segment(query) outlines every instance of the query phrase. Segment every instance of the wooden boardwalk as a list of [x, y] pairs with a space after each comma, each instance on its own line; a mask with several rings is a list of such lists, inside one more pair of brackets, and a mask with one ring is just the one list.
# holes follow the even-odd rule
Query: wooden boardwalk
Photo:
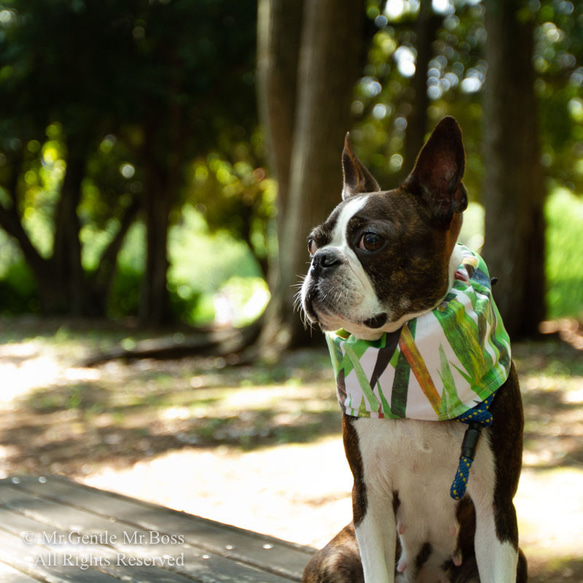
[[313, 553], [311, 549], [144, 502], [77, 484], [58, 477], [21, 477], [0, 480], [0, 583], [55, 583], [66, 582], [113, 583], [117, 581], [164, 583], [284, 583], [300, 581], [303, 568]]

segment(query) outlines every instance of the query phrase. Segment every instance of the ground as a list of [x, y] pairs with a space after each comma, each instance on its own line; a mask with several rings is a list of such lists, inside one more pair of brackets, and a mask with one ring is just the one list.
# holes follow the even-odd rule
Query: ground
[[[113, 361], [93, 367], [79, 366], [88, 355], [116, 344], [131, 348], [143, 333], [129, 328], [69, 322], [26, 320], [0, 320], [0, 398], [4, 412], [0, 435], [0, 477], [18, 474], [59, 474], [93, 485], [305, 544], [321, 546], [350, 519], [350, 478], [340, 438], [340, 420], [329, 363], [324, 349], [292, 352], [275, 365], [229, 367], [222, 357], [188, 358], [172, 361]], [[529, 559], [531, 582], [583, 581], [583, 345], [580, 331], [573, 322], [548, 323], [545, 332], [555, 332], [536, 342], [514, 344], [514, 355], [521, 379], [526, 415], [524, 468], [516, 503], [520, 522], [521, 544]]]

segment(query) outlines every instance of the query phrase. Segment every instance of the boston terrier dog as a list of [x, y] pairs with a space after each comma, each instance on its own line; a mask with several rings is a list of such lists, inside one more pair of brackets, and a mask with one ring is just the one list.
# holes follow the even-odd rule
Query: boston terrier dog
[[506, 583], [527, 581], [526, 559], [519, 549], [517, 520], [513, 500], [521, 472], [523, 415], [518, 379], [511, 359], [509, 340], [492, 296], [489, 273], [481, 257], [457, 242], [468, 197], [462, 179], [466, 164], [461, 131], [455, 119], [447, 117], [440, 122], [421, 151], [411, 174], [397, 189], [382, 192], [376, 180], [353, 153], [347, 137], [342, 158], [344, 181], [341, 204], [307, 238], [312, 263], [300, 291], [303, 312], [311, 323], [318, 324], [326, 334], [337, 382], [337, 392], [343, 415], [343, 441], [353, 477], [353, 522], [312, 558], [304, 572], [303, 583], [378, 583], [409, 582]]

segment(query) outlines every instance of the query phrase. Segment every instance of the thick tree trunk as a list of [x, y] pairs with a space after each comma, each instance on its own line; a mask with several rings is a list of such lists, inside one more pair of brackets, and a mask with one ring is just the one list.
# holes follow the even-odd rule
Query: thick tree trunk
[[[303, 327], [298, 313], [294, 311], [294, 298], [300, 278], [306, 272], [308, 260], [305, 242], [310, 229], [323, 220], [340, 200], [342, 178], [340, 162], [344, 135], [350, 127], [350, 106], [354, 84], [357, 78], [359, 50], [364, 12], [363, 0], [350, 0], [340, 3], [330, 0], [308, 1], [304, 3], [299, 56], [295, 81], [292, 83], [293, 63], [299, 36], [297, 7], [292, 0], [261, 0], [259, 16], [259, 73], [262, 110], [272, 145], [273, 164], [280, 185], [284, 190], [279, 205], [279, 282], [272, 290], [272, 303], [266, 317], [262, 343], [272, 346], [297, 346], [310, 342], [311, 336]], [[293, 12], [294, 16], [289, 22], [282, 21], [285, 10]], [[295, 85], [297, 90], [289, 100], [284, 94]], [[278, 79], [278, 74], [285, 74], [285, 81]], [[289, 109], [283, 112], [278, 109], [287, 105]], [[289, 116], [293, 112], [293, 126]]]
[[304, 25], [298, 75], [298, 101], [292, 157], [289, 202], [282, 238], [283, 253], [280, 252], [282, 289], [285, 294], [283, 305], [286, 325], [290, 330], [290, 346], [302, 345], [311, 339], [293, 308], [295, 286], [308, 269], [308, 255], [306, 249], [306, 238], [312, 228], [325, 219], [339, 202], [342, 185], [341, 156], [345, 135], [351, 124], [350, 111], [354, 85], [358, 75], [358, 61], [365, 4], [360, 0], [350, 0], [340, 3], [333, 0], [306, 3]]
[[147, 165], [144, 196], [144, 206], [146, 226], [146, 264], [140, 299], [140, 318], [142, 322], [154, 325], [159, 325], [169, 322], [171, 318], [167, 282], [167, 275], [169, 264], [167, 253], [167, 246], [169, 219], [172, 203], [172, 199], [168, 184], [167, 169], [159, 164], [153, 156]]
[[491, 275], [500, 278], [495, 293], [498, 305], [510, 334], [515, 337], [536, 334], [539, 322], [545, 317], [545, 297], [544, 246], [545, 228], [543, 209], [545, 190], [539, 152], [537, 114], [537, 106], [534, 92], [533, 47], [533, 19], [524, 18], [528, 13], [527, 2], [520, 0], [486, 0], [486, 13], [488, 75], [485, 90], [484, 158], [486, 173], [483, 193], [486, 210], [486, 239], [484, 253]]
[[257, 68], [258, 96], [260, 118], [266, 133], [270, 163], [278, 182], [278, 210], [280, 218], [284, 217], [287, 209], [291, 160], [296, 112], [297, 80], [302, 24], [303, 6], [302, 0], [258, 0], [258, 35]]
[[279, 254], [283, 248], [282, 236], [288, 205], [291, 161], [296, 113], [297, 81], [304, 1], [300, 0], [258, 0], [257, 88], [260, 119], [266, 134], [270, 164], [278, 183], [277, 202], [277, 227], [278, 245], [276, 250], [268, 250], [269, 274], [268, 283], [272, 296], [263, 319], [263, 326], [259, 341], [259, 350], [266, 356], [277, 346], [286, 342], [282, 338], [283, 302], [286, 292], [281, 287]]

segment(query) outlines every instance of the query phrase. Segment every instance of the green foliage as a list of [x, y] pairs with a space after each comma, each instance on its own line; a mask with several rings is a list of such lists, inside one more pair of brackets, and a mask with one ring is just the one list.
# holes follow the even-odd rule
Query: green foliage
[[18, 260], [8, 266], [0, 280], [0, 315], [28, 313], [35, 313], [39, 311], [38, 292], [36, 283], [30, 269], [23, 260]]
[[[83, 268], [89, 282], [97, 271], [104, 252], [121, 228], [128, 209], [151, 189], [175, 201], [169, 247], [168, 286], [173, 312], [190, 323], [210, 322], [215, 315], [215, 294], [225, 298], [236, 313], [252, 310], [236, 322], [248, 321], [266, 296], [262, 279], [272, 244], [276, 185], [264, 169], [265, 146], [257, 127], [254, 80], [256, 2], [252, 0], [53, 0], [0, 0], [0, 205], [7, 211], [16, 210], [25, 231], [42, 258], [51, 258], [56, 230], [55, 218], [72, 152], [80, 152], [86, 162], [78, 211]], [[411, 84], [419, 42], [415, 30], [419, 1], [386, 2], [367, 0], [371, 42], [353, 103], [355, 147], [384, 187], [392, 187], [403, 174], [403, 146], [414, 101]], [[530, 2], [522, 17], [536, 19], [535, 59], [544, 163], [551, 187], [564, 185], [576, 193], [583, 189], [583, 3], [564, 0]], [[466, 183], [473, 201], [479, 202], [483, 172], [481, 153], [481, 90], [486, 77], [484, 5], [473, 0], [435, 3], [438, 26], [427, 78], [429, 127], [444, 114], [455, 114], [463, 127], [467, 156]], [[551, 316], [580, 314], [583, 272], [578, 261], [580, 212], [576, 197], [555, 192], [547, 205], [549, 306]], [[139, 221], [129, 232], [118, 259], [107, 310], [115, 318], [137, 313], [141, 282], [145, 266], [145, 227]], [[0, 235], [0, 312], [38, 310], [38, 288], [20, 253]], [[152, 159], [171, 177], [164, 188], [147, 183]], [[477, 204], [466, 219], [470, 239], [483, 220]]]
[[233, 276], [227, 280], [218, 292], [218, 297], [229, 308], [226, 316], [230, 316], [230, 320], [225, 320], [225, 323], [232, 323], [236, 326], [242, 326], [250, 324], [259, 317], [265, 308], [270, 298], [270, 294], [266, 281], [259, 277], [249, 277]]
[[543, 162], [549, 175], [557, 182], [570, 188], [580, 190], [583, 186], [583, 165], [580, 161], [583, 154], [583, 103], [581, 89], [583, 82], [583, 5], [579, 2], [573, 2], [562, 0], [548, 0], [542, 3], [537, 15], [535, 68], [537, 73], [536, 87], [542, 113], [541, 118], [543, 141]]
[[124, 264], [121, 261], [112, 282], [112, 288], [109, 296], [108, 309], [108, 315], [113, 318], [120, 319], [129, 316], [138, 316], [140, 287], [143, 276], [143, 272]]
[[[404, 143], [408, 119], [414, 106], [415, 95], [411, 85], [418, 42], [415, 31], [419, 2], [394, 2], [382, 7], [380, 2], [369, 1], [367, 13], [377, 29], [372, 39], [364, 74], [358, 85], [353, 106], [356, 128], [352, 135], [359, 153], [383, 186], [392, 187], [410, 167], [402, 168]], [[560, 184], [579, 192], [583, 187], [583, 102], [581, 96], [581, 86], [583, 82], [583, 3], [566, 0], [544, 0], [529, 3], [522, 17], [535, 20], [535, 66], [537, 74], [536, 86], [540, 107], [540, 121], [543, 161], [548, 175]], [[483, 165], [481, 157], [482, 89], [486, 79], [484, 7], [482, 3], [468, 0], [460, 0], [452, 3], [438, 3], [444, 9], [434, 15], [440, 21], [427, 74], [427, 89], [430, 102], [428, 113], [429, 127], [446, 114], [455, 115], [464, 129], [464, 139], [467, 155], [465, 180], [471, 198], [479, 202], [483, 177]]]
[[[235, 3], [224, 0], [57, 0], [0, 0], [0, 206], [0, 222], [29, 252], [25, 255], [37, 278], [51, 269], [39, 269], [34, 257], [35, 250], [48, 262], [67, 267], [54, 273], [55, 278], [77, 271], [66, 245], [53, 244], [78, 236], [82, 243], [81, 267], [85, 271], [84, 288], [74, 290], [77, 297], [90, 297], [107, 287], [114, 259], [106, 253], [118, 232], [124, 233], [135, 214], [136, 201], [151, 196], [164, 197], [180, 206], [180, 193], [185, 190], [185, 170], [195, 157], [204, 157], [211, 151], [238, 164], [244, 162], [236, 152], [251, 141], [257, 118], [254, 87], [256, 12], [255, 0], [241, 0]], [[238, 191], [229, 196], [241, 199], [238, 209], [261, 212], [261, 196]], [[245, 220], [257, 254], [265, 253], [261, 246], [262, 220]], [[64, 189], [70, 168], [80, 168], [84, 175], [70, 189]], [[74, 207], [80, 220], [61, 220], [60, 210]], [[243, 173], [251, 175], [262, 164], [249, 156]], [[65, 290], [73, 289], [68, 281], [57, 282]]]
[[548, 283], [547, 303], [550, 317], [583, 316], [583, 208], [583, 201], [565, 189], [557, 189], [549, 198], [545, 210], [548, 223], [547, 236], [547, 259], [546, 268]]
[[[171, 267], [169, 271], [169, 289], [179, 298], [175, 304], [183, 306], [183, 318], [190, 323], [208, 323], [215, 316], [213, 298], [228, 280], [234, 277], [245, 278], [261, 278], [261, 270], [248, 246], [241, 241], [233, 238], [229, 232], [223, 230], [215, 233], [211, 233], [201, 214], [191, 206], [184, 206], [181, 224], [171, 229], [169, 240], [169, 254], [171, 261]], [[222, 292], [226, 299], [234, 294]], [[236, 300], [233, 305], [238, 305]]]
[[[418, 42], [415, 30], [418, 7], [417, 1], [391, 5], [383, 13], [378, 6], [369, 6], [368, 13], [378, 30], [373, 37], [368, 55], [368, 62], [357, 88], [353, 109], [356, 122], [354, 137], [359, 152], [383, 186], [392, 187], [411, 167], [412, 161], [403, 167], [403, 153], [408, 119], [414, 106], [415, 94], [410, 84], [415, 70], [416, 46]], [[464, 137], [468, 161], [465, 181], [474, 197], [479, 192], [482, 173], [480, 153], [482, 111], [480, 104], [480, 91], [485, 80], [486, 64], [483, 57], [484, 34], [483, 8], [480, 4], [461, 2], [455, 8], [435, 15], [440, 22], [435, 40], [432, 44], [434, 55], [429, 64], [427, 89], [430, 100], [429, 127], [446, 114], [455, 115], [463, 127], [472, 129]], [[393, 13], [393, 7], [400, 8]]]
[[235, 144], [228, 156], [213, 152], [204, 158], [195, 159], [188, 170], [185, 194], [186, 200], [192, 203], [203, 216], [211, 231], [226, 231], [234, 238], [244, 241], [253, 253], [265, 273], [267, 266], [267, 259], [271, 243], [268, 239], [269, 227], [276, 215], [276, 182], [268, 177], [265, 169], [259, 165], [263, 151], [263, 142], [260, 134], [255, 134], [249, 143], [241, 142]]
[[10, 237], [0, 230], [0, 279], [4, 278], [7, 272], [15, 262], [22, 261], [22, 255], [19, 250]]

